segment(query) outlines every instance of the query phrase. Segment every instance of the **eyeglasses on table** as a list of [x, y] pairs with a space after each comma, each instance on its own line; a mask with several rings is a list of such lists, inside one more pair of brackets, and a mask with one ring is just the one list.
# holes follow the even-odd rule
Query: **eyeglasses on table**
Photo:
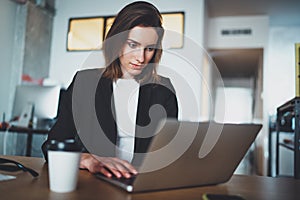
[[16, 161], [8, 159], [2, 158], [0, 158], [0, 170], [9, 172], [13, 172], [21, 170], [25, 172], [29, 172], [33, 177], [36, 177], [40, 175], [37, 172], [30, 168], [26, 167], [22, 164]]

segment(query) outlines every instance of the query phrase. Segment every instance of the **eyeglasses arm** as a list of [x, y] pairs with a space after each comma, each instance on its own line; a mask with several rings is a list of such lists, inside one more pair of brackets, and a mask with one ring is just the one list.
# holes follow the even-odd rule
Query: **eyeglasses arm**
[[26, 167], [20, 163], [13, 160], [2, 158], [0, 158], [0, 164], [3, 163], [12, 163], [16, 165], [22, 170], [25, 172], [28, 172], [34, 177], [40, 176], [39, 175], [37, 172], [30, 168]]

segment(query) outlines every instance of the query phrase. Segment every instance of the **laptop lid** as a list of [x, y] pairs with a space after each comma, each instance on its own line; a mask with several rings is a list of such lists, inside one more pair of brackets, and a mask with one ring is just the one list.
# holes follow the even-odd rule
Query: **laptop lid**
[[104, 179], [124, 189], [129, 192], [138, 192], [177, 188], [199, 186], [219, 184], [228, 181], [253, 142], [262, 126], [257, 124], [223, 124], [212, 122], [187, 122], [183, 121], [167, 120], [161, 124], [156, 135], [152, 141], [146, 154], [136, 156], [144, 157], [138, 169], [139, 173], [131, 183], [127, 183], [104, 177]]

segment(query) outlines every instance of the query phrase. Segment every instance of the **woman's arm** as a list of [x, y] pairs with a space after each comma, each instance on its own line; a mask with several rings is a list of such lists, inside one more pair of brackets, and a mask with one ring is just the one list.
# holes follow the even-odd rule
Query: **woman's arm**
[[55, 140], [62, 141], [68, 139], [73, 139], [79, 143], [81, 143], [80, 142], [73, 119], [72, 110], [72, 93], [75, 76], [72, 82], [66, 91], [60, 95], [59, 105], [58, 116], [56, 122], [50, 130], [48, 134], [47, 140], [43, 143], [42, 148], [43, 153], [46, 160], [47, 162], [47, 146], [51, 140]]
[[169, 78], [162, 77], [162, 83], [165, 87], [164, 93], [165, 96], [164, 107], [167, 114], [167, 118], [173, 118], [177, 119], [178, 117], [178, 103], [177, 99], [176, 92]]

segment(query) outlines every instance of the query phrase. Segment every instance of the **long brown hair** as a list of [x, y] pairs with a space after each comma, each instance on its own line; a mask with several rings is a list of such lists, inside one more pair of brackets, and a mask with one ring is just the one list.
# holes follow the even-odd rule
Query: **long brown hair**
[[157, 65], [161, 59], [162, 53], [162, 39], [164, 34], [164, 30], [162, 26], [162, 17], [160, 13], [156, 7], [148, 2], [138, 1], [127, 5], [118, 13], [107, 35], [103, 45], [103, 51], [105, 59], [106, 65], [106, 69], [104, 73], [104, 77], [110, 78], [114, 80], [123, 76], [120, 64], [119, 53], [128, 38], [129, 30], [137, 26], [150, 27], [154, 27], [157, 33], [158, 37], [156, 48], [153, 56], [148, 65], [142, 72], [142, 73], [134, 78], [142, 82], [151, 80], [158, 81], [158, 77], [156, 69]]

